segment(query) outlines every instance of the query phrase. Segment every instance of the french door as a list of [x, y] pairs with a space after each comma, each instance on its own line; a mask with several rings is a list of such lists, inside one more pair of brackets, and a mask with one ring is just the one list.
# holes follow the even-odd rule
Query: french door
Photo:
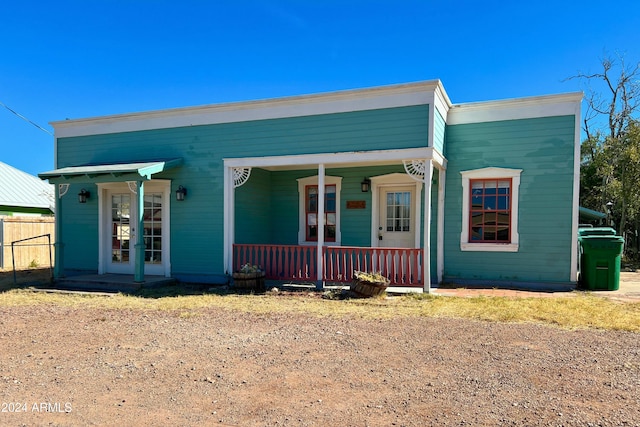
[[139, 208], [137, 194], [131, 191], [127, 184], [114, 184], [103, 189], [101, 246], [103, 254], [102, 259], [105, 273], [128, 274], [134, 274], [137, 254], [135, 246], [138, 239], [138, 233], [142, 233], [145, 246], [143, 263], [145, 274], [154, 275], [169, 275], [168, 264], [169, 260], [168, 241], [168, 185], [160, 185], [151, 181], [145, 184], [143, 208], [143, 227], [139, 230], [138, 223]]

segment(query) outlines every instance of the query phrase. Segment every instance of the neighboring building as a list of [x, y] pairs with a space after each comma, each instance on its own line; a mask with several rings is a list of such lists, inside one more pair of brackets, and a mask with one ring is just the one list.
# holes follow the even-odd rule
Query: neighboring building
[[48, 216], [53, 215], [54, 209], [54, 186], [46, 183], [36, 177], [15, 168], [5, 163], [0, 162], [0, 216], [11, 216], [15, 215], [24, 216]]
[[[380, 270], [398, 287], [425, 289], [442, 282], [490, 283], [494, 286], [572, 286], [576, 283], [581, 93], [575, 93], [453, 105], [439, 80], [349, 91], [54, 122], [56, 169], [38, 176], [56, 184], [57, 233], [56, 276], [81, 272], [133, 274], [136, 281], [143, 281], [145, 275], [163, 275], [190, 282], [225, 283], [231, 273], [246, 262], [262, 265], [271, 279], [323, 282], [350, 281], [353, 269]], [[85, 203], [79, 203], [81, 189], [88, 193]]]
[[[43, 235], [49, 235], [48, 239], [52, 239], [52, 233], [54, 229], [53, 216], [55, 200], [54, 191], [54, 186], [43, 181], [38, 178], [0, 161], [0, 269], [14, 266], [18, 268], [26, 268], [32, 265], [48, 265], [50, 250], [47, 239]], [[23, 243], [30, 246], [18, 246], [12, 249], [12, 242], [17, 240], [30, 239], [36, 236], [42, 236]]]

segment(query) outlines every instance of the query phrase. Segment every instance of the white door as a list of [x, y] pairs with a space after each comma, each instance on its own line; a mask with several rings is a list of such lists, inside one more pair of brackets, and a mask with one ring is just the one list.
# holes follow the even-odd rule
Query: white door
[[379, 186], [379, 210], [378, 247], [394, 247], [411, 248], [415, 247], [416, 226], [415, 211], [415, 185], [407, 186]]
[[[103, 208], [103, 246], [105, 273], [134, 274], [136, 255], [135, 246], [138, 234], [138, 196], [134, 193], [125, 184], [112, 186], [104, 191], [105, 201]], [[168, 185], [158, 185], [152, 181], [145, 184], [143, 215], [144, 226], [142, 230], [145, 247], [144, 256], [145, 274], [154, 275], [168, 275], [169, 250], [168, 237]]]

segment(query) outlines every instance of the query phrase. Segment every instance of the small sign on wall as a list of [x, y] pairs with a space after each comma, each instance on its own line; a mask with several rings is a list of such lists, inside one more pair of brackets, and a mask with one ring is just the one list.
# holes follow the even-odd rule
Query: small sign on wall
[[346, 202], [346, 208], [349, 209], [365, 209], [366, 207], [366, 201], [362, 200], [350, 200]]

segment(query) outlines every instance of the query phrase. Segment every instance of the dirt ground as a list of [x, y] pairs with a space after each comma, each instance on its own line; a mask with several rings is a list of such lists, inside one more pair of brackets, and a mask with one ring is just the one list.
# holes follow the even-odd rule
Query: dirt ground
[[26, 426], [37, 425], [152, 425], [191, 426], [212, 425], [255, 426], [496, 426], [640, 426], [640, 334], [589, 330], [568, 331], [541, 325], [501, 324], [442, 318], [376, 320], [319, 318], [307, 315], [254, 314], [216, 309], [203, 310], [188, 316], [176, 312], [74, 308], [54, 306], [0, 307], [0, 425]]

